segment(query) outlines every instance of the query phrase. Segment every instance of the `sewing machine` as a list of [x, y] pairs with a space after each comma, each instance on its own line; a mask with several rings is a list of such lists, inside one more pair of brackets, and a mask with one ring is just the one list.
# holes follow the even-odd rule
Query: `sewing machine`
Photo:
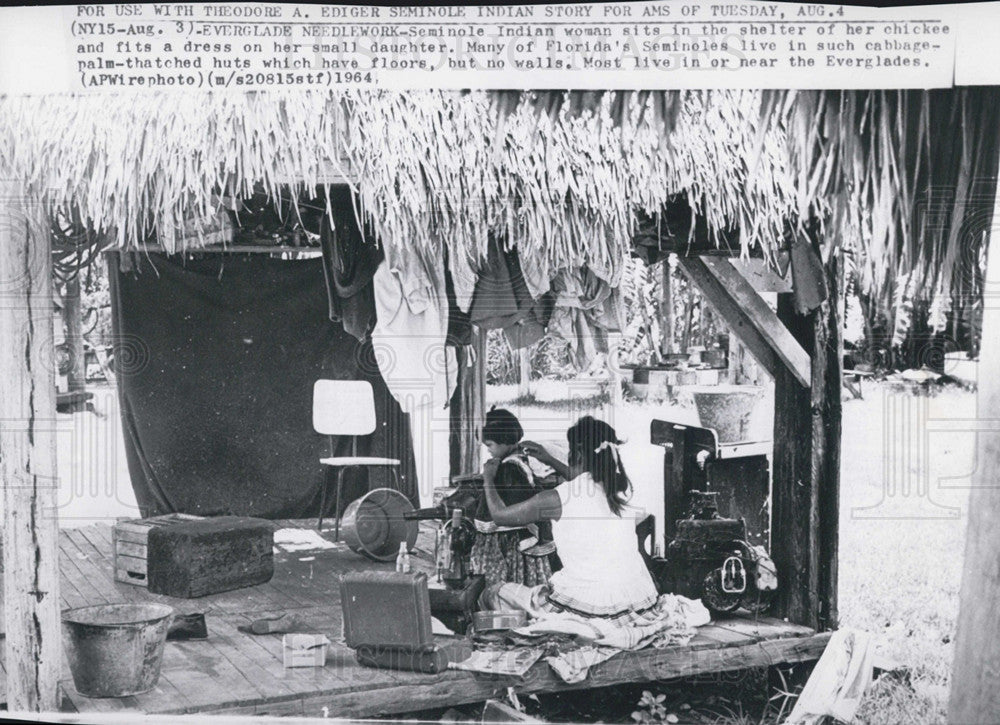
[[660, 590], [699, 599], [715, 613], [731, 612], [742, 606], [752, 611], [765, 611], [770, 604], [778, 585], [775, 569], [766, 549], [769, 542], [769, 442], [720, 443], [713, 429], [654, 419], [651, 425], [651, 442], [666, 449], [664, 464], [664, 539], [666, 543], [661, 557], [647, 556], [647, 563]]
[[435, 576], [429, 588], [431, 613], [455, 632], [464, 633], [469, 624], [479, 596], [485, 587], [485, 578], [481, 575], [469, 575], [469, 558], [475, 538], [475, 530], [472, 520], [479, 494], [474, 481], [458, 482], [456, 490], [436, 506], [420, 509], [404, 514], [404, 518], [411, 520], [437, 520], [442, 522], [436, 532], [435, 545]]

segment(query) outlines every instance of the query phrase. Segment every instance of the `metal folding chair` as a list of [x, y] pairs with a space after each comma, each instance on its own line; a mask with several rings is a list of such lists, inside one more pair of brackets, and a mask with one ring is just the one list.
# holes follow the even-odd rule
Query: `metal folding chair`
[[[357, 455], [357, 437], [370, 434], [375, 431], [377, 423], [373, 390], [367, 381], [321, 379], [315, 382], [313, 393], [313, 427], [319, 433], [330, 437], [330, 457], [320, 459], [321, 464], [337, 468], [335, 540], [339, 540], [341, 494], [345, 473], [349, 468], [388, 467], [394, 475], [396, 491], [400, 489], [399, 467], [401, 463], [398, 459]], [[352, 456], [334, 456], [333, 436], [351, 436]], [[317, 529], [322, 528], [328, 485], [323, 481]]]

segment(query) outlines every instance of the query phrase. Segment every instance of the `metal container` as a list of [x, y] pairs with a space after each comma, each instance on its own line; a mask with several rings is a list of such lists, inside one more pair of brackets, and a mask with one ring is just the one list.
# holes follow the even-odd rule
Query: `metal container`
[[690, 390], [696, 406], [702, 426], [716, 431], [719, 443], [748, 441], [751, 415], [757, 402], [764, 394], [763, 388], [755, 386], [709, 386]]
[[515, 612], [495, 610], [485, 610], [473, 613], [473, 626], [476, 632], [515, 629], [527, 624], [527, 614], [523, 612]]
[[66, 650], [75, 687], [80, 694], [89, 697], [122, 697], [147, 692], [155, 686], [159, 678], [167, 630], [175, 610], [167, 605], [149, 603], [145, 604], [116, 604], [100, 605], [64, 610], [62, 620]]
[[714, 368], [723, 368], [726, 364], [726, 354], [724, 350], [718, 349], [711, 349], [704, 352], [703, 357], [704, 362]]
[[419, 526], [417, 520], [405, 520], [403, 515], [415, 510], [407, 498], [394, 489], [380, 488], [371, 491], [352, 502], [345, 510], [340, 525], [342, 538], [353, 551], [376, 561], [394, 561], [398, 554], [401, 542], [406, 542], [408, 549], [412, 549], [416, 541]]

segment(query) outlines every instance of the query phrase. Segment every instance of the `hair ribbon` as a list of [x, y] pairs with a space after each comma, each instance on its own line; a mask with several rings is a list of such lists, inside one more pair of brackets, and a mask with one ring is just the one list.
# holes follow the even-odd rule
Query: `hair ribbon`
[[617, 464], [619, 461], [619, 449], [618, 444], [610, 440], [605, 440], [598, 446], [594, 450], [595, 453], [599, 453], [607, 449], [610, 449], [613, 458]]

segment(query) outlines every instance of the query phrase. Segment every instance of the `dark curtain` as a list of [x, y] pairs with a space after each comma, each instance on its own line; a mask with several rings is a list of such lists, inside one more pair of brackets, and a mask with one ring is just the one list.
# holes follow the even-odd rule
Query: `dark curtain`
[[[312, 386], [316, 379], [366, 379], [373, 384], [379, 425], [375, 433], [358, 439], [358, 454], [401, 458], [402, 490], [417, 506], [415, 473], [407, 421], [379, 375], [369, 343], [361, 343], [329, 319], [327, 294], [321, 259], [286, 261], [262, 255], [210, 255], [180, 263], [159, 254], [130, 256], [131, 271], [122, 272], [119, 255], [109, 255], [117, 378], [127, 458], [133, 487], [143, 516], [174, 512], [208, 515], [228, 514], [278, 518], [312, 517], [318, 513], [320, 487], [329, 479], [328, 515], [333, 509], [332, 473], [318, 459], [330, 455], [331, 440], [312, 429]], [[347, 474], [342, 507], [367, 489], [366, 473]], [[332, 440], [335, 455], [350, 455], [350, 438]], [[392, 485], [392, 480], [383, 469], [372, 475], [371, 486]]]

